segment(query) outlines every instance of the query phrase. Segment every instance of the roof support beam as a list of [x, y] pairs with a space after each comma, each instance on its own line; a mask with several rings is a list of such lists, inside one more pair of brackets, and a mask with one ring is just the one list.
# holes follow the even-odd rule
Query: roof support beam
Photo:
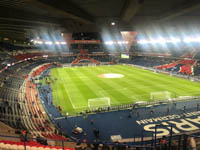
[[[9, 8], [0, 7], [0, 21], [14, 21], [20, 23], [18, 22], [24, 23], [28, 23], [32, 25], [37, 25], [42, 26], [40, 25], [46, 26], [50, 26], [48, 25], [55, 26], [60, 26], [59, 21], [61, 20], [57, 19], [56, 19], [52, 17], [37, 15], [38, 14], [29, 13], [15, 9], [7, 9]], [[7, 13], [2, 13], [5, 12]]]
[[165, 14], [161, 16], [156, 20], [160, 21], [164, 21], [172, 19], [178, 16], [180, 16], [192, 11], [193, 10], [200, 8], [200, 1], [198, 0], [194, 0], [192, 1], [188, 1], [188, 2], [178, 6], [172, 10], [169, 11]]
[[[44, 9], [49, 11], [49, 13], [53, 13], [61, 16], [64, 17], [71, 19], [78, 20], [79, 22], [86, 23], [94, 23], [91, 16], [90, 16], [79, 8], [73, 4], [68, 2], [69, 1], [63, 0], [59, 0], [59, 4], [61, 5], [58, 5], [58, 0], [26, 0], [29, 1], [36, 6]], [[76, 13], [76, 11], [79, 12], [81, 13]]]
[[125, 22], [129, 23], [136, 14], [142, 5], [143, 1], [144, 0], [126, 0], [125, 3], [124, 7], [121, 13], [121, 17], [120, 17], [123, 22]]
[[48, 25], [52, 25], [59, 26], [59, 24], [50, 23], [46, 22], [37, 21], [24, 19], [18, 18], [14, 18], [0, 17], [0, 20], [12, 21], [21, 22], [32, 23], [37, 24]]
[[21, 29], [30, 30], [35, 29], [39, 29], [40, 27], [33, 26], [23, 25], [12, 24], [8, 24], [2, 23], [0, 21], [0, 28], [3, 27], [11, 28], [16, 29]]

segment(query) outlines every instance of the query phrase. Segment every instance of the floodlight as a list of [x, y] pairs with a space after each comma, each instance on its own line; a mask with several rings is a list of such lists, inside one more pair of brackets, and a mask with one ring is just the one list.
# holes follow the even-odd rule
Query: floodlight
[[170, 43], [177, 43], [182, 41], [178, 38], [171, 38], [171, 39], [167, 41]]
[[54, 44], [50, 41], [46, 41], [48, 42], [45, 42], [45, 44], [50, 45]]
[[43, 44], [43, 41], [37, 41], [38, 44]]
[[111, 45], [115, 43], [112, 41], [106, 41], [105, 44], [107, 45]]
[[111, 22], [111, 25], [114, 26], [115, 26], [115, 22]]
[[185, 37], [183, 41], [186, 43], [190, 43], [192, 40], [192, 38], [188, 37], [186, 37], [186, 39]]
[[116, 42], [121, 45], [123, 42], [121, 41]]
[[57, 41], [54, 43], [58, 45], [61, 43]]
[[65, 42], [60, 42], [60, 44], [64, 45], [68, 43]]
[[146, 44], [150, 42], [146, 40], [140, 40], [136, 42], [140, 44]]

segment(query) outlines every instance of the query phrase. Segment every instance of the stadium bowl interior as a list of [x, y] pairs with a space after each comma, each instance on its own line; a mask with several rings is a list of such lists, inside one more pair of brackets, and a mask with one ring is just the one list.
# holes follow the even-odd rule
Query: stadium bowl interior
[[23, 0], [0, 0], [0, 150], [24, 150], [46, 149], [50, 150], [61, 149], [65, 150], [98, 149], [106, 150], [111, 149], [127, 150], [142, 149], [148, 150], [157, 149], [181, 150], [192, 149], [200, 149], [200, 113], [199, 109], [200, 101], [200, 33], [199, 10], [200, 4], [199, 0], [109, 0], [105, 1], [99, 0]]

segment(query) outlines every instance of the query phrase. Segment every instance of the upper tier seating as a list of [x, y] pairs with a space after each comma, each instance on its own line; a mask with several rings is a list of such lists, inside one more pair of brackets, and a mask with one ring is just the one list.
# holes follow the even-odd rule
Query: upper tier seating
[[180, 71], [180, 73], [184, 73], [188, 75], [192, 75], [192, 66], [190, 65], [183, 65], [180, 69], [179, 73]]
[[148, 57], [150, 58], [146, 57], [139, 56], [136, 56], [132, 57], [129, 61], [129, 63], [142, 66], [148, 67], [152, 67], [165, 64], [169, 62], [169, 60], [161, 58], [155, 57]]
[[86, 56], [80, 56], [71, 63], [74, 64], [85, 63], [88, 64], [89, 63], [100, 64], [100, 62], [92, 58], [88, 57], [88, 55]]
[[186, 59], [182, 60], [179, 60], [172, 63], [159, 66], [157, 66], [154, 68], [161, 69], [169, 71], [175, 71], [179, 72], [183, 74], [192, 75], [193, 73], [193, 66], [196, 62], [195, 60], [191, 60]]

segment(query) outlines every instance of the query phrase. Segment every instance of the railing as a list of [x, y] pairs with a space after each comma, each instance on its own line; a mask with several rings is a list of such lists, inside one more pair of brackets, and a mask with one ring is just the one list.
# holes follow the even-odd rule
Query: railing
[[[18, 149], [24, 149], [24, 150], [32, 148], [43, 150], [43, 149], [54, 150], [54, 149], [61, 150], [75, 150], [77, 143], [82, 144], [79, 146], [83, 147], [87, 147], [86, 143], [87, 144], [97, 145], [100, 144], [107, 145], [110, 149], [114, 147], [128, 147], [137, 149], [148, 150], [154, 150], [159, 149], [164, 146], [166, 150], [186, 150], [187, 146], [188, 146], [188, 142], [190, 139], [192, 137], [196, 145], [196, 149], [200, 147], [200, 140], [199, 131], [195, 133], [196, 132], [193, 132], [185, 134], [185, 133], [177, 135], [172, 135], [172, 134], [166, 137], [161, 137], [155, 138], [156, 136], [157, 135], [152, 133], [152, 137], [146, 138], [144, 138], [145, 131], [142, 131], [141, 136], [137, 138], [134, 138], [134, 141], [128, 142], [130, 141], [115, 141], [117, 142], [101, 141], [102, 140], [94, 141], [89, 143], [85, 140], [86, 141], [73, 140], [75, 141], [65, 140], [55, 140], [43, 139], [39, 137], [31, 137], [27, 134], [23, 134], [15, 136], [9, 136], [1, 134], [0, 135], [0, 149], [7, 149], [11, 150]], [[163, 139], [167, 141], [163, 145], [162, 141]]]

